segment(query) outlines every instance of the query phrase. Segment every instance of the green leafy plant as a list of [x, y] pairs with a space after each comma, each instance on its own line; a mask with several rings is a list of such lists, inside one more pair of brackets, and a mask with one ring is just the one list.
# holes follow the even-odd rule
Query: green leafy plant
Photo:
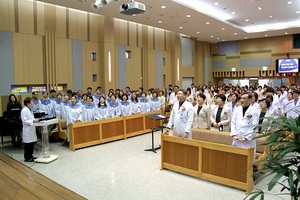
[[[259, 178], [255, 181], [255, 185], [267, 177], [271, 178], [268, 184], [268, 191], [272, 191], [276, 185], [277, 186], [281, 187], [280, 194], [274, 194], [279, 195], [288, 194], [292, 200], [300, 199], [300, 142], [299, 138], [300, 134], [300, 117], [294, 119], [283, 117], [277, 119], [273, 118], [267, 118], [270, 122], [267, 126], [265, 124], [262, 131], [265, 134], [257, 137], [257, 138], [266, 137], [264, 145], [267, 145], [269, 149], [265, 160], [261, 161], [263, 165], [262, 169], [258, 170], [255, 174], [259, 174]], [[261, 190], [255, 190], [248, 194], [245, 199], [253, 200], [258, 198], [262, 200], [265, 196], [264, 194], [265, 192]]]

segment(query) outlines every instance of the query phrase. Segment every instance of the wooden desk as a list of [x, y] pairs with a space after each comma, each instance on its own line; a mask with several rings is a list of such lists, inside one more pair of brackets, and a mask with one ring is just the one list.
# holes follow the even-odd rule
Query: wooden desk
[[1, 152], [0, 153], [0, 199], [20, 199], [25, 200], [41, 199], [58, 200], [63, 199], [70, 200], [68, 199], [77, 200], [81, 200], [85, 198], [64, 187], [37, 172], [22, 164], [18, 162]]

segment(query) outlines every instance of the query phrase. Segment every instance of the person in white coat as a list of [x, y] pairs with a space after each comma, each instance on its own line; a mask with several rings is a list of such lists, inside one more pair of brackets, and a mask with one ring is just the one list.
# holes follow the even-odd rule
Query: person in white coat
[[193, 119], [194, 115], [193, 106], [190, 102], [186, 101], [186, 92], [185, 94], [182, 90], [178, 91], [176, 96], [178, 101], [173, 105], [173, 107], [169, 120], [166, 130], [165, 134], [169, 134], [169, 131], [173, 125], [173, 136], [176, 136], [184, 138], [192, 138], [192, 133], [191, 129], [193, 124]]
[[245, 148], [254, 147], [254, 152], [256, 152], [256, 140], [253, 139], [256, 135], [256, 128], [259, 122], [259, 113], [257, 109], [250, 105], [252, 97], [252, 94], [246, 92], [241, 95], [241, 104], [242, 106], [237, 107], [233, 114], [233, 117], [231, 121], [231, 134], [229, 134], [233, 137], [233, 141], [232, 145]]
[[23, 126], [22, 134], [24, 146], [24, 156], [25, 162], [35, 162], [33, 161], [37, 158], [33, 156], [34, 144], [37, 140], [35, 125], [34, 127], [33, 124], [39, 122], [39, 119], [35, 119], [33, 114], [32, 110], [34, 103], [33, 104], [33, 99], [29, 97], [27, 97], [24, 99], [24, 103], [25, 107], [21, 110], [21, 118]]

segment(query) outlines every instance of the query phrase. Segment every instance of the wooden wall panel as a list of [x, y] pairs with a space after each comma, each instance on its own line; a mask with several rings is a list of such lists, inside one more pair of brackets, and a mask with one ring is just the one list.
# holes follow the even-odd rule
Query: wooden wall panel
[[132, 22], [128, 22], [128, 27], [129, 37], [128, 35], [129, 41], [129, 46], [131, 46], [136, 47], [138, 43], [137, 32], [137, 24]]
[[261, 70], [261, 68], [257, 70], [256, 70], [252, 68], [251, 69], [247, 70], [249, 69], [245, 70], [245, 77], [258, 77], [259, 75], [259, 70]]
[[44, 9], [44, 3], [42, 2], [37, 1], [36, 4], [37, 2], [37, 34], [40, 35], [44, 36], [45, 34], [45, 21], [44, 12], [45, 14]]
[[104, 42], [107, 42], [114, 43], [114, 33], [115, 35], [114, 26], [114, 20], [113, 18], [105, 17], [104, 18], [104, 22], [103, 26], [100, 27], [103, 27], [104, 37]]
[[128, 23], [127, 21], [115, 19], [114, 22], [114, 34], [115, 44], [126, 45], [127, 47], [128, 43]]
[[247, 40], [243, 40], [239, 41], [239, 52], [253, 52], [265, 50], [271, 50], [272, 48], [272, 39], [268, 38], [259, 38], [261, 39]]
[[153, 35], [154, 33], [155, 42], [154, 40], [155, 45], [155, 49], [157, 50], [161, 50], [164, 51], [165, 49], [165, 32], [164, 30], [155, 28], [154, 31]]
[[86, 12], [78, 11], [76, 13], [76, 19], [77, 25], [76, 27], [77, 37], [75, 37], [79, 40], [87, 40], [87, 27], [88, 19], [87, 21], [88, 14]]
[[43, 44], [43, 40], [42, 36], [28, 35], [28, 75], [29, 76], [25, 77], [26, 83], [35, 84], [40, 84], [45, 83], [44, 74], [44, 65]]
[[[9, 31], [14, 32], [15, 32], [16, 27], [15, 22], [16, 24], [15, 19], [15, 6], [14, 1], [8, 0], [9, 2], [8, 6], [9, 12], [9, 19], [7, 19], [9, 22]], [[3, 19], [2, 17], [1, 19]]]
[[100, 41], [101, 31], [102, 33], [101, 28], [101, 18], [103, 21], [103, 17], [101, 16], [90, 13], [90, 41], [98, 42]]
[[22, 34], [18, 33], [14, 33], [13, 36], [14, 61], [15, 80], [15, 84], [24, 84], [24, 65], [23, 48], [23, 38]]
[[56, 10], [56, 37], [61, 38], [66, 38], [67, 36], [67, 15], [66, 13], [67, 11], [65, 7], [58, 7], [57, 5]]
[[148, 29], [147, 32], [147, 36], [148, 42], [147, 42], [149, 50], [150, 49], [154, 49], [154, 28], [149, 26], [147, 29]]
[[30, 1], [18, 0], [18, 12], [19, 20], [19, 32], [21, 33], [34, 34], [34, 18], [33, 5], [33, 1]]
[[195, 77], [195, 67], [183, 67], [180, 69], [181, 73], [181, 75], [180, 73], [181, 77], [191, 77], [191, 78]]
[[89, 81], [91, 80], [88, 77], [88, 75], [92, 73], [91, 60], [92, 59], [88, 59], [87, 55], [91, 50], [91, 42], [83, 41], [82, 42], [82, 68], [83, 66], [82, 73], [82, 83], [85, 88], [86, 85], [90, 85], [91, 86]]
[[137, 35], [138, 39], [138, 47], [140, 47], [141, 48], [143, 43], [142, 42], [142, 36], [143, 38], [142, 29], [143, 25], [142, 24], [138, 24], [138, 37]]
[[62, 83], [68, 84], [68, 88], [72, 88], [72, 44], [71, 40], [67, 39], [60, 38], [56, 38], [56, 71], [58, 72], [57, 75], [57, 83], [61, 84]]
[[287, 53], [291, 51], [292, 51], [293, 41], [292, 35], [290, 35], [286, 36], [274, 37], [272, 41], [272, 53], [281, 53], [285, 52]]
[[148, 87], [146, 88], [156, 88], [156, 63], [155, 65], [156, 61], [156, 50], [148, 49], [148, 72], [147, 76], [148, 80]]
[[77, 39], [77, 24], [76, 15], [77, 17], [76, 13], [77, 11], [73, 9], [67, 9], [69, 10], [69, 14], [67, 23], [69, 23], [69, 38], [72, 39]]
[[9, 7], [9, 0], [1, 0], [0, 3], [0, 30], [7, 31], [11, 30], [10, 29], [10, 24], [9, 15], [10, 17], [9, 12], [10, 12]]
[[174, 32], [166, 31], [166, 39], [165, 37], [166, 43], [166, 51], [175, 51], [175, 34]]

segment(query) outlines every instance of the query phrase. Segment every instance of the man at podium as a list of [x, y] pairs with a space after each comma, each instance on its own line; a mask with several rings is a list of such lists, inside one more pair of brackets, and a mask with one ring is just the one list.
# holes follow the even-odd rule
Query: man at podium
[[33, 99], [29, 97], [27, 97], [24, 99], [24, 103], [25, 107], [21, 110], [21, 118], [23, 126], [23, 134], [22, 134], [24, 146], [24, 156], [25, 162], [34, 162], [36, 158], [36, 157], [33, 156], [34, 144], [37, 140], [35, 125], [34, 127], [33, 124], [39, 122], [39, 119], [35, 119], [33, 114], [32, 110], [34, 103], [33, 104]]

